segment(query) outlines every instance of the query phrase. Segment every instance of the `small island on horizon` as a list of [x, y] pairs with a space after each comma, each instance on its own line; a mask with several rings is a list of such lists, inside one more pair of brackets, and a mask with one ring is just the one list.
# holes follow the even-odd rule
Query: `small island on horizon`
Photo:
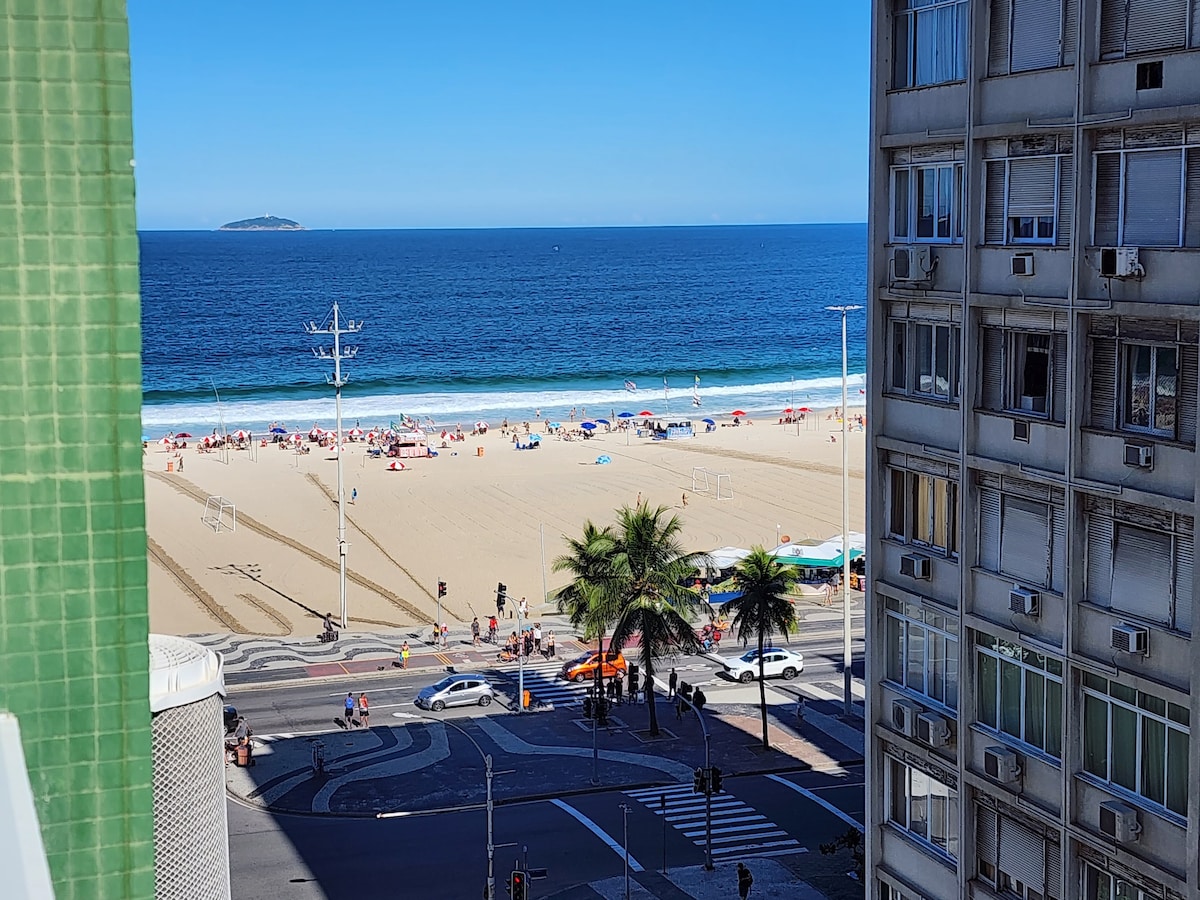
[[306, 229], [297, 222], [289, 219], [267, 215], [265, 216], [231, 222], [220, 226], [219, 231], [297, 231]]

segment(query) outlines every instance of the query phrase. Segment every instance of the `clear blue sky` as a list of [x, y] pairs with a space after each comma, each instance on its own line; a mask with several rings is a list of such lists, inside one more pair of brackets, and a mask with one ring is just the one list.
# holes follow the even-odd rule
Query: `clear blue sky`
[[312, 0], [182, 3], [136, 0], [129, 4], [139, 225], [144, 229], [211, 228], [229, 220], [271, 213], [317, 228], [462, 227], [864, 221], [866, 216], [869, 35], [867, 2], [656, 0], [585, 3], [572, 0], [333, 3]]

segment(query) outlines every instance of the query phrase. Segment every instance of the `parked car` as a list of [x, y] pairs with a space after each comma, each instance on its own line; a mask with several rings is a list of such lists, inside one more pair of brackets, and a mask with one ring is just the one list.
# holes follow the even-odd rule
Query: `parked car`
[[483, 675], [475, 674], [457, 674], [448, 676], [437, 683], [422, 689], [414, 700], [415, 706], [436, 712], [450, 706], [477, 705], [483, 707], [490, 705], [495, 695], [493, 688]]
[[[594, 678], [596, 669], [599, 664], [599, 651], [589, 651], [574, 659], [564, 663], [560, 674], [562, 678], [578, 683]], [[626, 661], [621, 652], [605, 651], [602, 667], [602, 678], [624, 677], [627, 669]]]
[[237, 726], [239, 718], [238, 712], [235, 706], [231, 705], [224, 705], [223, 712], [224, 727], [226, 735], [233, 733]]
[[[782, 677], [786, 679], [793, 678], [803, 670], [803, 654], [782, 648], [763, 648], [763, 669], [765, 677]], [[759, 676], [759, 651], [755, 648], [734, 659], [727, 658], [722, 660], [724, 672], [732, 678], [743, 683], [749, 683]]]

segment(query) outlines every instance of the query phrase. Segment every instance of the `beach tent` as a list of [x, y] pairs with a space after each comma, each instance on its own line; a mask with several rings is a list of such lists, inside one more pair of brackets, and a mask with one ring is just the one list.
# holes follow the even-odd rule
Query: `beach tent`
[[706, 553], [711, 567], [722, 570], [731, 568], [748, 556], [750, 551], [732, 546], [726, 546]]
[[[851, 551], [851, 558], [856, 559], [865, 552], [866, 546], [866, 538], [865, 534], [858, 532], [848, 532], [848, 540]], [[842, 543], [842, 534], [838, 533], [826, 539], [823, 543], [828, 544], [835, 544], [840, 550]]]
[[[782, 544], [771, 551], [771, 555], [781, 562], [811, 568], [839, 568], [843, 566], [842, 542], [840, 536], [835, 540], [813, 544], [791, 543]], [[856, 549], [851, 542], [850, 559], [855, 560], [863, 555], [863, 549]]]

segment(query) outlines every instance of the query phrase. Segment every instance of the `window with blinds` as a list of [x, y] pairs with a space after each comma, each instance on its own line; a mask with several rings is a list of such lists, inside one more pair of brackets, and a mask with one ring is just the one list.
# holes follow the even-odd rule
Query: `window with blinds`
[[996, 488], [980, 486], [978, 500], [978, 564], [982, 568], [1008, 576], [1030, 587], [1042, 587], [1062, 592], [1065, 567], [1065, 511], [1060, 503], [1051, 503], [1002, 492]]
[[1140, 434], [1195, 446], [1197, 432], [1197, 397], [1200, 374], [1200, 347], [1195, 343], [1166, 343], [1150, 340], [1093, 335], [1089, 341], [1089, 372], [1088, 425], [1093, 429]]
[[[1100, 0], [1100, 50], [1101, 58], [1114, 58], [1186, 48], [1189, 36], [1189, 17], [1197, 14], [1197, 0]], [[1192, 45], [1197, 46], [1197, 35], [1192, 35]]]
[[994, 76], [1075, 64], [1079, 0], [991, 0], [989, 12], [989, 41], [988, 74]]
[[1069, 208], [1074, 196], [1071, 157], [1062, 155], [987, 160], [985, 170], [984, 237], [985, 243], [1004, 244], [1069, 244], [1073, 211]]
[[1102, 152], [1095, 154], [1095, 177], [1093, 239], [1096, 246], [1172, 247], [1200, 247], [1200, 148], [1166, 147]]
[[1059, 843], [1048, 841], [1038, 832], [1024, 824], [987, 807], [976, 806], [976, 855], [979, 877], [999, 890], [1028, 900], [1040, 900], [1045, 897], [1058, 898], [1060, 894], [1059, 882], [1061, 878], [1061, 851]]
[[1066, 421], [1067, 335], [1060, 332], [1032, 332], [988, 326], [980, 328], [981, 340], [981, 408], [999, 412], [1009, 412], [1061, 422]]

